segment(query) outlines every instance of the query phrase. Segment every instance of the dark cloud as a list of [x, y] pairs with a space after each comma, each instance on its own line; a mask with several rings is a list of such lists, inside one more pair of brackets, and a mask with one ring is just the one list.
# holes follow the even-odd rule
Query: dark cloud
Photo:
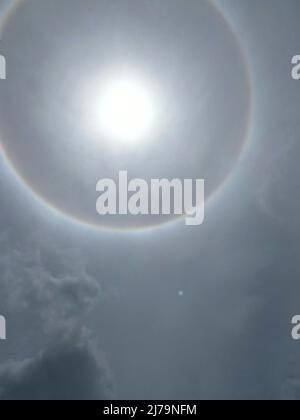
[[[0, 241], [2, 253], [0, 257], [1, 285], [1, 310], [5, 312], [9, 325], [8, 345], [19, 342], [23, 349], [23, 353], [15, 350], [15, 346], [9, 347], [7, 360], [13, 357], [20, 361], [3, 362], [0, 366], [0, 399], [104, 399], [112, 396], [112, 386], [107, 365], [102, 355], [88, 337], [84, 326], [87, 316], [94, 306], [102, 297], [100, 279], [89, 274], [83, 256], [78, 254], [78, 250], [69, 244], [67, 248], [56, 240], [53, 244], [50, 238], [46, 239], [39, 233], [15, 241], [9, 231], [1, 235]], [[31, 355], [24, 360], [20, 359], [25, 354]], [[35, 345], [28, 345], [31, 338]]]
[[69, 338], [55, 345], [40, 353], [37, 357], [19, 362], [11, 362], [6, 364], [0, 368], [0, 400], [98, 400], [112, 398], [112, 387], [105, 363], [103, 361], [103, 356], [99, 354], [86, 337], [81, 336], [80, 338]]

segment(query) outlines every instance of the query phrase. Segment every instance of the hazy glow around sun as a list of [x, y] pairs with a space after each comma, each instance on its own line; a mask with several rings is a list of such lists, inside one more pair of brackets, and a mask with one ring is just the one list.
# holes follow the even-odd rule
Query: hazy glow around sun
[[150, 138], [158, 124], [158, 104], [153, 91], [148, 84], [137, 77], [123, 77], [125, 76], [106, 79], [101, 82], [96, 84], [90, 89], [85, 102], [85, 114], [88, 115], [89, 127], [100, 141], [106, 141], [112, 143], [134, 144], [141, 143]]
[[99, 111], [100, 121], [100, 125], [107, 134], [114, 138], [128, 142], [141, 140], [149, 131], [154, 122], [154, 115], [155, 113], [153, 100], [146, 88], [139, 83], [133, 80], [121, 80], [119, 81], [110, 83], [101, 94]]

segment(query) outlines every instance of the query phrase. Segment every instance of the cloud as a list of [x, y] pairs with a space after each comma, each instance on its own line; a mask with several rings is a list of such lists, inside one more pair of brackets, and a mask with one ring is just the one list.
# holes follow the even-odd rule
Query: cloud
[[[0, 400], [7, 400], [66, 400], [106, 399], [112, 397], [112, 384], [108, 367], [104, 357], [90, 338], [85, 325], [89, 313], [102, 297], [101, 281], [94, 275], [88, 274], [88, 267], [83, 256], [76, 248], [56, 241], [53, 245], [50, 239], [34, 234], [23, 240], [14, 241], [9, 233], [0, 237], [1, 254], [0, 258], [1, 286], [0, 306], [6, 317], [9, 325], [7, 346], [12, 343], [14, 350], [18, 341], [22, 346], [22, 351], [13, 350], [8, 356], [14, 360], [3, 359], [0, 368]], [[32, 338], [35, 343], [31, 345]]]
[[109, 375], [103, 357], [84, 333], [77, 337], [73, 336], [63, 340], [59, 343], [40, 353], [36, 358], [25, 360], [21, 362], [10, 362], [0, 368], [0, 400], [100, 400], [112, 397], [112, 387]]
[[9, 239], [0, 240], [2, 252], [0, 262], [2, 286], [2, 297], [1, 302], [9, 312], [26, 314], [30, 313], [34, 318], [42, 324], [43, 330], [47, 332], [51, 331], [56, 332], [82, 320], [101, 296], [100, 280], [89, 274], [83, 256], [71, 248], [66, 248], [58, 244], [52, 245], [50, 241], [46, 241], [35, 235], [16, 245], [9, 244]]

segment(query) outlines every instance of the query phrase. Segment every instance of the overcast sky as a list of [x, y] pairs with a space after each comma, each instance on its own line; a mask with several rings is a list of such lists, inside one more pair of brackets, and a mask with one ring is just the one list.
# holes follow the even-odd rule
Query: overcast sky
[[[0, 52], [7, 57], [8, 79], [0, 82], [0, 139], [12, 163], [0, 156], [0, 313], [7, 318], [8, 339], [0, 344], [0, 399], [68, 398], [75, 399], [215, 399], [300, 398], [300, 380], [299, 343], [291, 340], [291, 317], [300, 313], [300, 279], [299, 117], [300, 83], [291, 79], [291, 58], [300, 52], [299, 0], [225, 0], [217, 3], [225, 18], [205, 0], [127, 1], [91, 1], [91, 10], [79, 0], [25, 0], [2, 28]], [[86, 144], [89, 140], [77, 103], [77, 94], [89, 75], [125, 63], [148, 71], [171, 102], [159, 145], [137, 154], [112, 154], [103, 147], [96, 157]], [[94, 223], [97, 216], [91, 213], [96, 176], [113, 176], [127, 164], [133, 176], [198, 176], [207, 179], [209, 193], [213, 196], [206, 206], [206, 218], [203, 226], [189, 228], [181, 221], [151, 230], [128, 233], [84, 226], [73, 217]], [[9, 2], [0, 0], [3, 9]]]

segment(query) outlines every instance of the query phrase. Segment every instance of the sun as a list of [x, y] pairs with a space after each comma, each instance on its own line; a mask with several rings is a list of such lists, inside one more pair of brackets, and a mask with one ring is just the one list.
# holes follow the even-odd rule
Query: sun
[[142, 77], [140, 73], [128, 71], [128, 73], [122, 69], [119, 73], [116, 71], [109, 72], [104, 72], [100, 75], [91, 78], [88, 82], [84, 83], [79, 92], [80, 94], [79, 98], [80, 120], [84, 131], [94, 144], [98, 144], [112, 149], [117, 151], [132, 146], [142, 146], [151, 141], [155, 141], [162, 128], [161, 126], [163, 113], [161, 92], [158, 88], [158, 84], [154, 80]]
[[155, 123], [157, 110], [151, 90], [147, 88], [145, 84], [138, 80], [127, 78], [123, 78], [119, 80], [114, 80], [107, 82], [101, 88], [99, 92], [99, 101], [97, 104], [97, 122], [100, 130], [108, 139], [126, 143], [136, 143], [142, 141], [150, 135]]

